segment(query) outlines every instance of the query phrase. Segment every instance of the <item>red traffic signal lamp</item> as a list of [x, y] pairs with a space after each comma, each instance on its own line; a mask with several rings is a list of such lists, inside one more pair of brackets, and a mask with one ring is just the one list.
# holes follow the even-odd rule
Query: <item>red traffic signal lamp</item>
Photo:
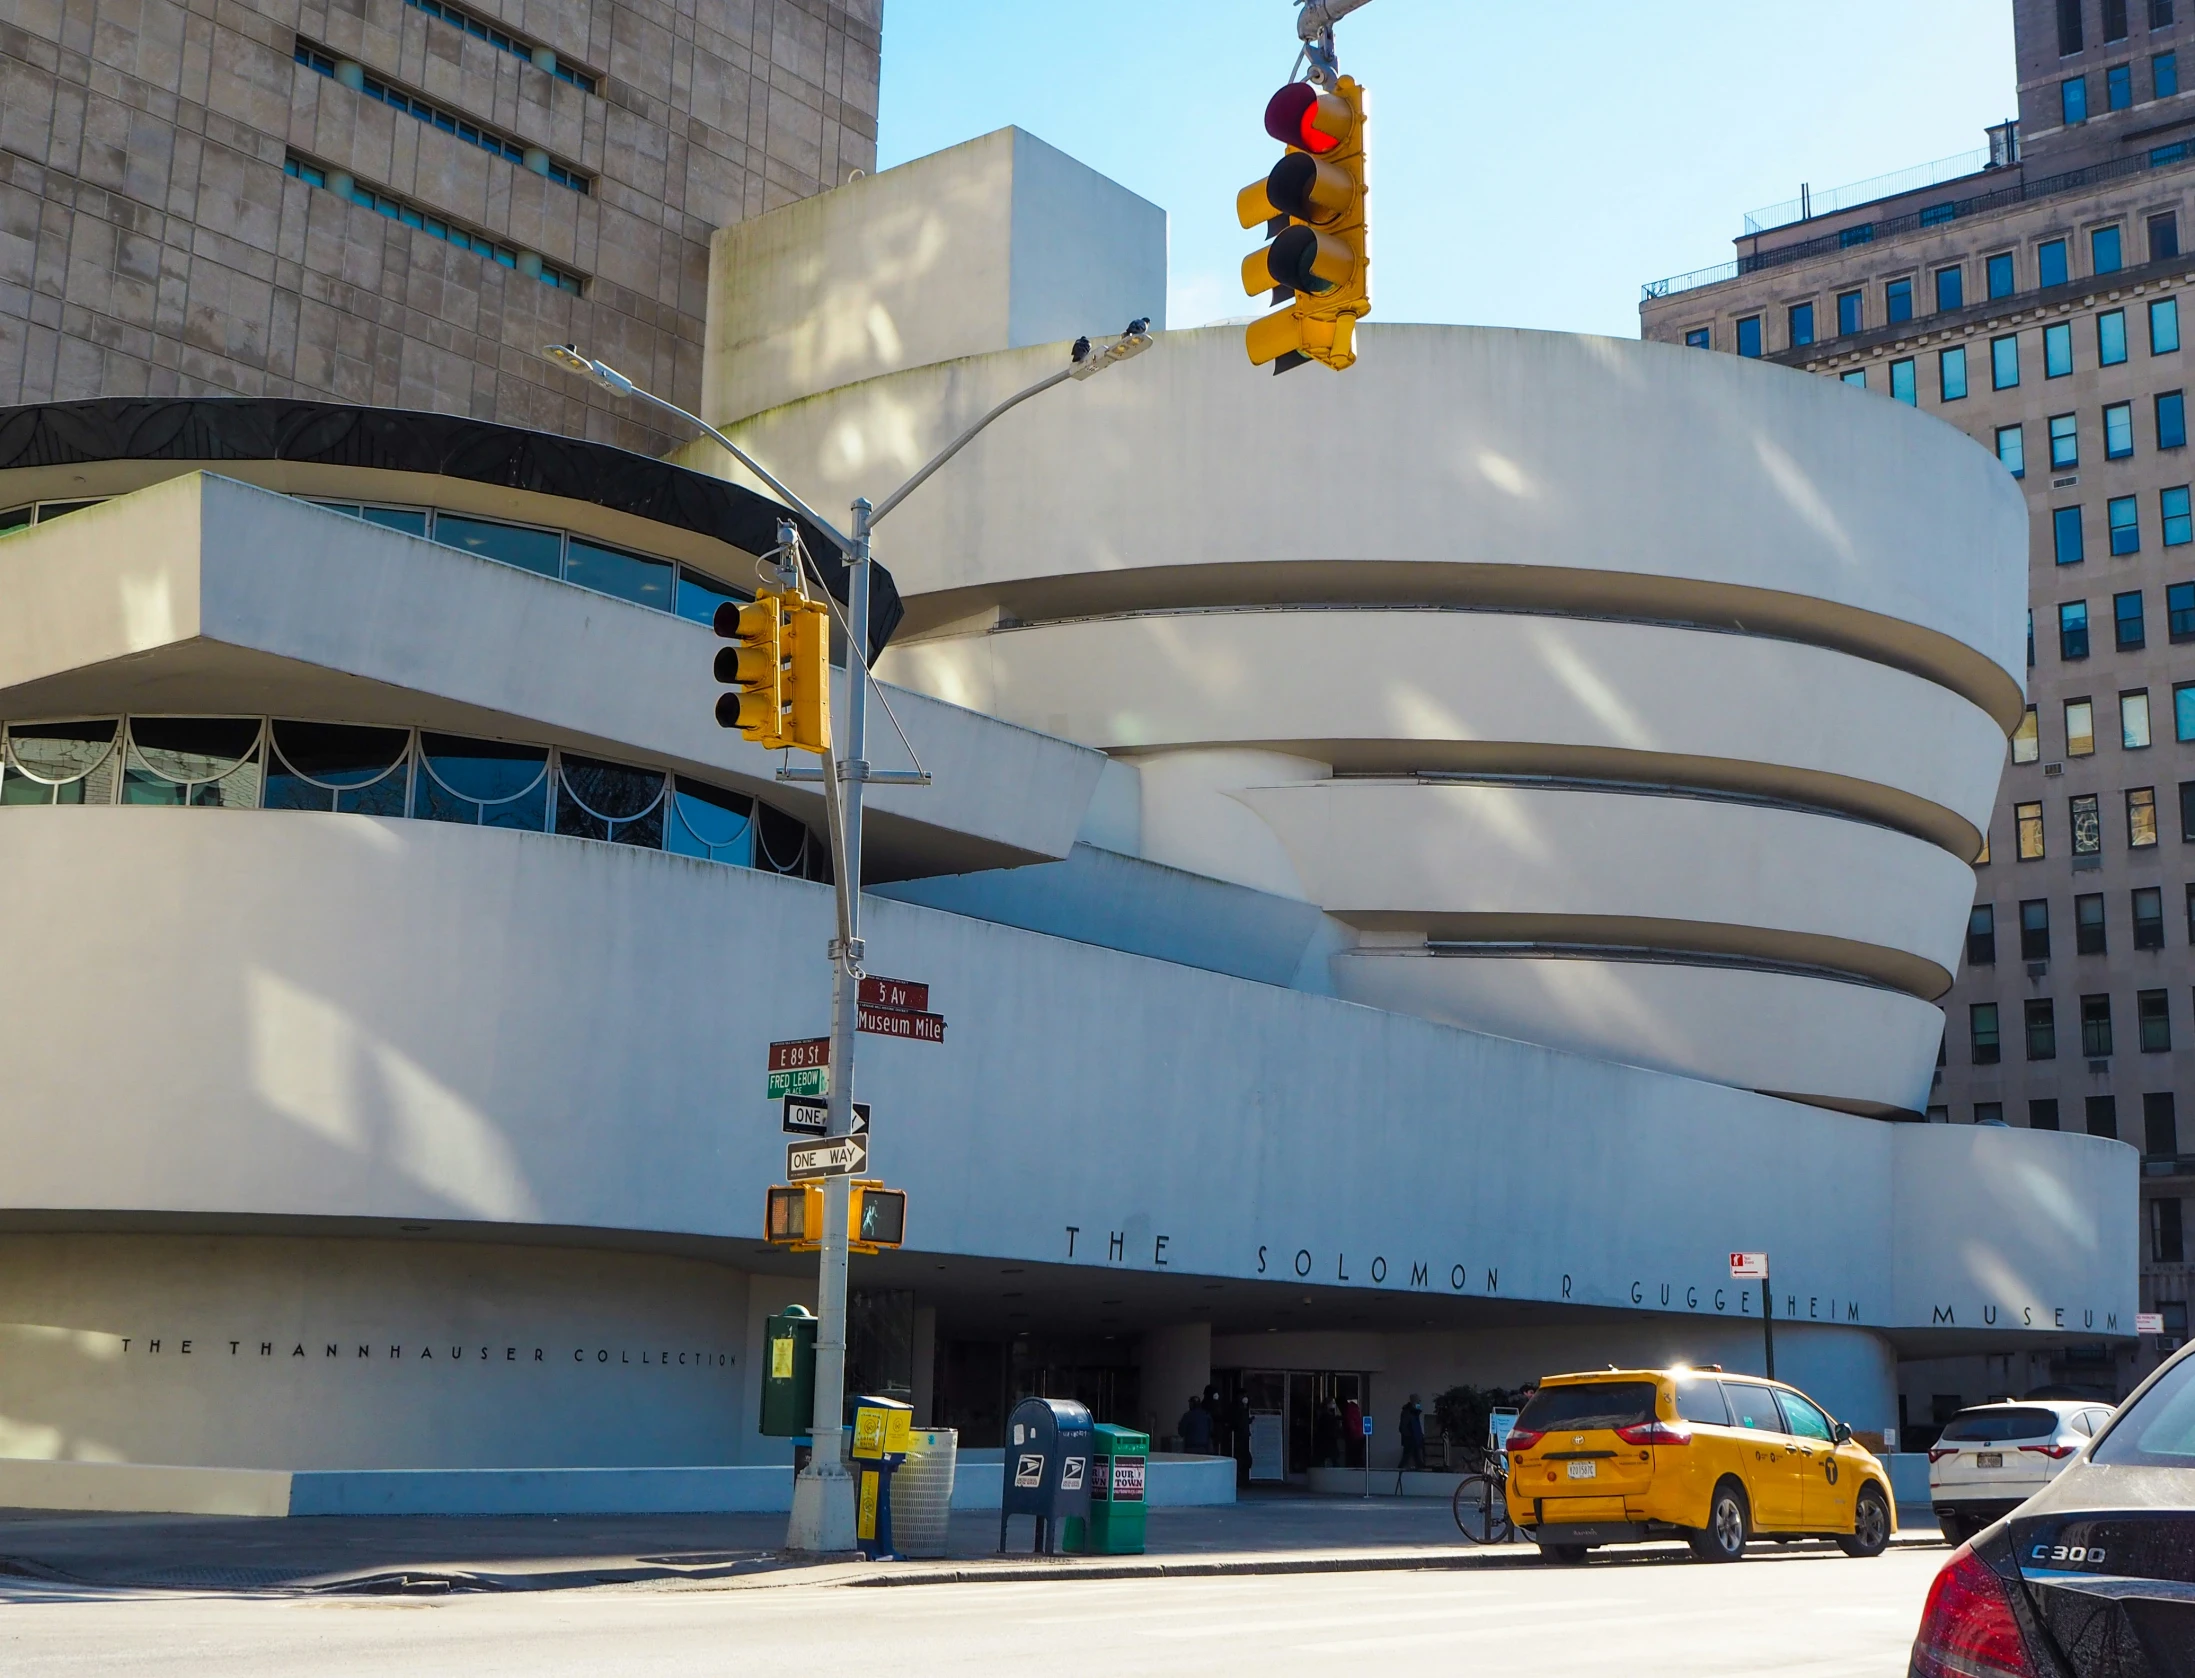
[[1353, 79], [1339, 76], [1329, 90], [1308, 82], [1291, 83], [1269, 101], [1264, 122], [1269, 135], [1291, 148], [1265, 179], [1238, 194], [1238, 219], [1245, 228], [1264, 226], [1271, 242], [1243, 262], [1243, 284], [1248, 295], [1265, 293], [1286, 306], [1250, 325], [1245, 342], [1252, 364], [1278, 363], [1277, 372], [1314, 359], [1338, 370], [1353, 364], [1353, 327], [1370, 311], [1365, 94]]
[[716, 608], [714, 632], [734, 644], [717, 651], [714, 678], [729, 689], [717, 699], [716, 716], [720, 726], [739, 729], [748, 739], [770, 749], [791, 747], [827, 755], [829, 750], [828, 679], [828, 609], [823, 603], [790, 593], [765, 592], [748, 605], [728, 602]]

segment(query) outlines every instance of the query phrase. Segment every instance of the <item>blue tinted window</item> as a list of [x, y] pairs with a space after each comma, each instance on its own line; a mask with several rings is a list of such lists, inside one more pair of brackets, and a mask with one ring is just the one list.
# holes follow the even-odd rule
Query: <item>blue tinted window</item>
[[2073, 77], [2061, 82], [2061, 112], [2063, 124], [2070, 126], [2086, 122], [2088, 113], [2088, 101], [2085, 77]]
[[2011, 296], [2015, 290], [2015, 276], [2014, 259], [2011, 253], [2000, 253], [1987, 258], [1986, 271], [1988, 297], [1993, 300]]
[[1863, 292], [1853, 291], [1841, 294], [1837, 297], [1838, 329], [1840, 335], [1847, 335], [1859, 332], [1863, 326]]
[[664, 845], [671, 853], [742, 866], [753, 866], [754, 825], [752, 801], [740, 795], [680, 778], [675, 780]]
[[2184, 447], [2187, 439], [2183, 392], [2174, 391], [2160, 394], [2155, 398], [2155, 405], [2158, 448], [2165, 449]]
[[1699, 328], [1687, 331], [1685, 340], [1687, 347], [1702, 349], [1710, 349], [1710, 328]]
[[2128, 591], [2114, 596], [2114, 619], [2116, 648], [2120, 651], [2141, 650], [2146, 643], [2143, 597], [2140, 591]]
[[2160, 99], [2173, 96], [2179, 91], [2178, 85], [2176, 53], [2168, 51], [2153, 56], [2151, 62], [2152, 67], [2153, 97]]
[[1864, 369], [1855, 369], [1841, 374], [1841, 382], [1849, 386], [1865, 389], [1867, 385], [1867, 376]]
[[424, 733], [421, 737], [421, 772], [416, 779], [413, 814], [419, 818], [530, 831], [547, 830], [548, 752], [542, 748]]
[[1908, 358], [1895, 361], [1890, 364], [1891, 395], [1896, 400], [1911, 405], [1917, 405], [1917, 392], [1914, 360]]
[[1788, 312], [1789, 344], [1793, 347], [1809, 346], [1815, 341], [1814, 307], [1812, 301], [1791, 306]]
[[2177, 684], [2173, 691], [2175, 739], [2181, 742], [2195, 741], [2195, 684]]
[[2151, 355], [2156, 355], [2178, 351], [2180, 344], [2177, 298], [2169, 298], [2150, 303], [2148, 311]]
[[2163, 544], [2168, 547], [2186, 545], [2195, 540], [2195, 516], [2191, 516], [2190, 490], [2188, 486], [2177, 486], [2160, 490], [2160, 508]]
[[552, 577], [561, 576], [562, 533], [437, 512], [434, 523], [434, 540], [487, 558]]
[[2038, 284], [2043, 287], [2062, 285], [2068, 282], [2069, 274], [2066, 240], [2060, 239], [2045, 242], [2038, 247]]
[[712, 624], [718, 606], [730, 602], [743, 604], [749, 598], [682, 567], [678, 577], [676, 601], [677, 615], [695, 622]]
[[2077, 420], [2074, 414], [2051, 416], [2048, 422], [2051, 467], [2055, 470], [2063, 470], [2077, 467], [2079, 463]]
[[2134, 451], [2132, 406], [2128, 403], [2106, 405], [2102, 413], [2106, 459], [2121, 459], [2130, 457]]
[[321, 723], [276, 721], [271, 726], [272, 747], [262, 799], [262, 808], [331, 811], [397, 817], [406, 814], [409, 731]]
[[2089, 657], [2087, 607], [2085, 601], [2060, 604], [2059, 615], [2060, 655], [2064, 661], [2077, 661]]
[[667, 612], [673, 608], [674, 567], [668, 563], [604, 547], [574, 536], [569, 540], [564, 580], [608, 595]]
[[2123, 265], [2121, 231], [2117, 226], [2094, 229], [2091, 235], [2092, 273], [2099, 275], [2119, 271]]
[[1737, 353], [1744, 357], [1759, 357], [1762, 353], [1762, 334], [1760, 316], [1742, 318], [1736, 322], [1736, 335]]
[[1889, 281], [1885, 288], [1887, 321], [1894, 324], [1909, 321], [1913, 314], [1912, 281], [1908, 278]]
[[2099, 365], [2119, 365], [2127, 360], [2127, 338], [2124, 310], [2112, 310], [2098, 315], [2096, 321]]
[[1923, 206], [1918, 213], [1919, 224], [1925, 227], [1945, 224], [1957, 218], [1957, 206], [1955, 202], [1942, 202], [1933, 205]]
[[1848, 248], [1871, 242], [1875, 233], [1872, 223], [1849, 226], [1841, 230], [1839, 235], [1840, 247]]
[[1995, 389], [2015, 388], [2020, 382], [2018, 336], [2014, 334], [1993, 339], [1991, 345], [1992, 384]]
[[1963, 269], [1959, 267], [1950, 267], [1938, 270], [1935, 276], [1936, 308], [1939, 312], [1963, 308]]
[[2111, 553], [2117, 557], [2138, 553], [2140, 549], [2137, 497], [2132, 496], [2112, 498], [2107, 505], [2107, 519]]
[[1939, 378], [1940, 400], [1947, 402], [1962, 399], [1967, 395], [1967, 374], [1966, 349], [1962, 346], [1939, 351]]
[[2043, 336], [2046, 378], [2055, 378], [2070, 375], [2073, 371], [2072, 326], [2070, 322], [2060, 322], [2045, 326]]
[[2081, 509], [2075, 506], [2053, 510], [2053, 521], [2056, 563], [2061, 566], [2082, 563], [2085, 558]]
[[2024, 431], [2022, 426], [2017, 424], [1998, 428], [1995, 433], [1996, 449], [1999, 460], [2015, 478], [2024, 478]]
[[2167, 589], [2168, 627], [2171, 640], [2177, 643], [2195, 637], [2195, 581], [2169, 585]]
[[2130, 108], [2133, 102], [2131, 70], [2131, 64], [2120, 64], [2107, 69], [2105, 76], [2108, 109], [2114, 111]]

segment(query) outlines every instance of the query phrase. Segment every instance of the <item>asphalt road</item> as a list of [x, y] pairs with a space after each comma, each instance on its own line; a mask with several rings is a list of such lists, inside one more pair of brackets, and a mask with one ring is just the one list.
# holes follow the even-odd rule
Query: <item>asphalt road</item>
[[605, 1678], [673, 1672], [1109, 1675], [1282, 1675], [1513, 1673], [1548, 1678], [1622, 1673], [1631, 1678], [1893, 1678], [1902, 1673], [1926, 1589], [1945, 1552], [1929, 1547], [1857, 1562], [1837, 1555], [1761, 1553], [1738, 1567], [1663, 1560], [1474, 1571], [863, 1587], [659, 1585], [419, 1599], [257, 1597], [107, 1592], [9, 1581], [0, 1593], [0, 1670], [13, 1678], [150, 1675], [166, 1678], [386, 1678]]

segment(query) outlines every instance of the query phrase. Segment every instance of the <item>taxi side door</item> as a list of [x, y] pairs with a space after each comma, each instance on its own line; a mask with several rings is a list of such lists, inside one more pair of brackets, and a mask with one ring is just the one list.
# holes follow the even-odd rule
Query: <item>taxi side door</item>
[[1739, 1457], [1756, 1531], [1773, 1532], [1802, 1530], [1802, 1486], [1796, 1442], [1788, 1436], [1774, 1390], [1762, 1384], [1724, 1378], [1723, 1385], [1739, 1435]]
[[1854, 1527], [1854, 1498], [1859, 1480], [1838, 1457], [1833, 1426], [1824, 1412], [1797, 1393], [1779, 1389], [1777, 1395], [1800, 1467], [1801, 1518], [1807, 1531], [1849, 1533]]

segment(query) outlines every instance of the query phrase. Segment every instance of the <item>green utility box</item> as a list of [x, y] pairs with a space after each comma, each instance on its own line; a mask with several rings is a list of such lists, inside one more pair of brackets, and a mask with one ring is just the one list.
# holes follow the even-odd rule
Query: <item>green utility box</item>
[[1065, 1548], [1091, 1554], [1142, 1554], [1146, 1544], [1146, 1485], [1151, 1436], [1112, 1424], [1099, 1424], [1094, 1428], [1090, 1477], [1091, 1504], [1086, 1529], [1084, 1521], [1071, 1518], [1066, 1522]]
[[796, 1304], [767, 1319], [760, 1407], [760, 1433], [772, 1437], [803, 1438], [810, 1435], [814, 1411], [816, 1319], [803, 1307]]

